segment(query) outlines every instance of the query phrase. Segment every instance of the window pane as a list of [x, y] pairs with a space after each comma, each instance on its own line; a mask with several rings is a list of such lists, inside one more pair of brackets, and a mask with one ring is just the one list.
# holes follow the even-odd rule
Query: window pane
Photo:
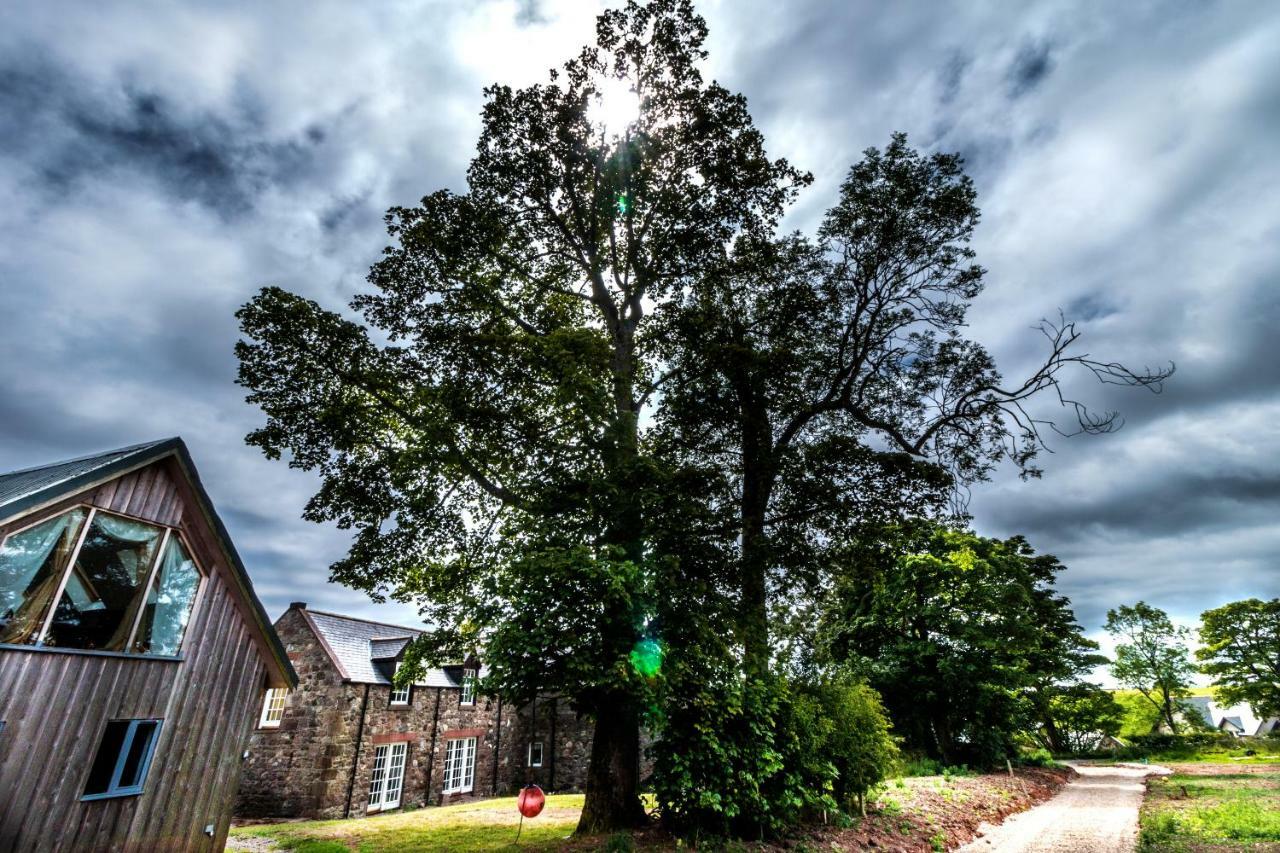
[[0, 550], [0, 643], [24, 643], [34, 641], [38, 635], [78, 537], [86, 512], [81, 509], [76, 509], [9, 537]]
[[143, 610], [142, 620], [132, 650], [139, 653], [170, 656], [177, 655], [180, 650], [200, 580], [200, 573], [176, 534], [170, 537]]
[[127, 788], [140, 787], [143, 781], [142, 772], [145, 768], [145, 759], [159, 724], [154, 721], [141, 721], [136, 724], [134, 736], [125, 760], [118, 787]]
[[161, 533], [159, 528], [98, 512], [94, 517], [73, 566], [63, 595], [57, 605], [45, 644], [61, 647], [124, 651], [138, 609], [144, 598], [143, 588]]
[[[116, 796], [140, 793], [145, 780], [151, 755], [159, 732], [160, 720], [115, 720], [108, 723], [88, 778], [84, 793], [86, 797]], [[120, 774], [116, 779], [117, 768]]]
[[130, 725], [129, 720], [109, 721], [90, 772], [84, 793], [88, 795], [107, 793]]

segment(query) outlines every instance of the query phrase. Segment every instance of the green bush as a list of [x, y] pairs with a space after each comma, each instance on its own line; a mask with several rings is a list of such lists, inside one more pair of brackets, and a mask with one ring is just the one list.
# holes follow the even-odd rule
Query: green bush
[[653, 780], [663, 820], [678, 835], [755, 838], [778, 835], [802, 823], [855, 806], [864, 807], [866, 797], [889, 773], [897, 761], [897, 749], [877, 693], [864, 685], [841, 682], [796, 686], [776, 677], [754, 683], [732, 676], [672, 693], [654, 751], [655, 765]]
[[1020, 756], [1020, 763], [1027, 766], [1042, 767], [1050, 767], [1056, 765], [1052, 755], [1047, 749], [1039, 748]]
[[860, 813], [865, 814], [865, 797], [892, 772], [898, 761], [898, 748], [890, 732], [891, 727], [878, 693], [865, 684], [833, 682], [815, 688], [826, 720], [830, 721], [830, 732], [821, 748], [836, 769], [834, 791], [837, 801], [846, 806], [856, 803]]

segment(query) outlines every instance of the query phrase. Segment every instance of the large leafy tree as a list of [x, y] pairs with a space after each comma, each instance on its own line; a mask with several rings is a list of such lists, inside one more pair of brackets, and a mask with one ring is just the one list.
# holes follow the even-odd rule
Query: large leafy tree
[[[648, 319], [722, 261], [726, 245], [745, 235], [767, 234], [805, 176], [767, 155], [742, 99], [699, 74], [707, 28], [687, 0], [653, 0], [601, 15], [596, 40], [541, 86], [487, 88], [482, 133], [461, 194], [439, 191], [386, 217], [393, 244], [370, 274], [371, 289], [350, 304], [367, 326], [281, 289], [267, 288], [241, 310], [240, 379], [268, 421], [248, 439], [273, 458], [288, 453], [293, 465], [320, 472], [322, 483], [305, 516], [356, 530], [351, 553], [331, 569], [335, 581], [419, 603], [431, 624], [436, 653], [473, 638], [507, 654], [489, 686], [522, 697], [535, 688], [562, 690], [597, 721], [581, 830], [632, 824], [642, 816], [636, 791], [640, 694], [629, 656], [646, 628], [645, 586], [651, 558], [645, 511], [659, 467], [643, 448], [642, 420], [654, 401], [662, 367], [646, 332]], [[640, 114], [620, 128], [593, 119], [602, 94], [622, 88], [635, 94]], [[545, 615], [530, 623], [529, 585], [537, 585]]]
[[1115, 658], [1111, 667], [1113, 675], [1121, 685], [1138, 691], [1145, 701], [1157, 710], [1160, 722], [1177, 734], [1183, 722], [1179, 719], [1180, 699], [1187, 696], [1195, 670], [1188, 647], [1189, 629], [1175, 626], [1163, 610], [1140, 601], [1133, 605], [1123, 605], [1108, 612], [1105, 628], [1117, 641]]
[[858, 670], [882, 694], [897, 732], [911, 747], [944, 761], [994, 762], [1012, 754], [1015, 736], [1042, 723], [1037, 703], [1069, 685], [1090, 658], [1091, 645], [1072, 616], [1067, 599], [1055, 593], [1053, 584], [1062, 566], [1052, 555], [1036, 555], [1024, 539], [997, 540], [933, 524], [917, 523], [887, 528], [847, 544], [840, 555], [835, 583], [826, 601], [820, 623], [820, 642], [830, 661]]
[[[1006, 459], [1030, 476], [1047, 431], [1105, 433], [1120, 425], [1115, 412], [1096, 413], [1062, 393], [1062, 379], [1070, 369], [1082, 370], [1105, 382], [1159, 389], [1172, 370], [1136, 372], [1076, 351], [1079, 332], [1070, 322], [1041, 324], [1048, 345], [1043, 361], [1021, 378], [1005, 382], [983, 345], [964, 336], [968, 308], [982, 290], [985, 273], [969, 243], [979, 219], [975, 190], [958, 155], [919, 153], [898, 133], [883, 150], [870, 148], [849, 173], [815, 238], [739, 239], [726, 266], [696, 281], [662, 330], [671, 370], [662, 417], [667, 445], [683, 465], [704, 465], [726, 472], [715, 500], [725, 510], [727, 535], [736, 542], [738, 621], [747, 672], [760, 673], [770, 665], [769, 601], [820, 576], [822, 547], [871, 517], [938, 514], [937, 489], [949, 485], [959, 492]], [[1031, 401], [1043, 394], [1069, 408], [1073, 425], [1060, 427], [1032, 412]]]
[[1260, 716], [1280, 716], [1280, 598], [1267, 601], [1251, 598], [1206, 611], [1201, 615], [1200, 644], [1195, 656], [1201, 661], [1201, 670], [1213, 678], [1219, 700], [1225, 704], [1248, 702]]

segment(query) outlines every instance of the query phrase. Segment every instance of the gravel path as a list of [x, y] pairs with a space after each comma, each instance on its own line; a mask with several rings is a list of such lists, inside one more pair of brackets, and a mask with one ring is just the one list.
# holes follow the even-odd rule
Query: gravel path
[[1028, 853], [1034, 851], [1048, 853], [1130, 853], [1136, 846], [1139, 810], [1145, 791], [1144, 778], [1148, 775], [1170, 773], [1163, 767], [1138, 765], [1105, 767], [1101, 766], [1076, 765], [1080, 776], [1047, 802], [1010, 818], [998, 826], [984, 825], [979, 829], [980, 837], [960, 849], [959, 853]]

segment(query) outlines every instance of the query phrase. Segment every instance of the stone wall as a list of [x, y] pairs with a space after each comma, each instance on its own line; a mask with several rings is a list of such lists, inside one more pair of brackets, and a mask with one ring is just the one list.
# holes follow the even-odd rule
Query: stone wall
[[[591, 744], [592, 726], [589, 720], [577, 714], [566, 700], [556, 697], [544, 697], [519, 709], [516, 736], [509, 747], [510, 773], [501, 778], [501, 787], [512, 793], [527, 784], [536, 784], [549, 792], [582, 791], [585, 782]], [[529, 767], [529, 745], [536, 742], [542, 743], [542, 767]]]
[[[590, 726], [562, 701], [544, 699], [520, 710], [479, 694], [474, 705], [463, 706], [458, 688], [413, 687], [409, 706], [391, 706], [389, 685], [345, 683], [300, 610], [291, 607], [275, 625], [299, 677], [299, 687], [289, 695], [279, 728], [258, 728], [253, 732], [235, 811], [239, 817], [279, 816], [324, 818], [365, 815], [376, 748], [381, 744], [402, 741], [408, 744], [401, 807], [433, 805], [515, 792], [526, 781], [535, 781], [552, 791], [582, 790], [590, 744]], [[473, 789], [467, 794], [443, 795], [446, 739], [476, 736], [477, 742]], [[527, 768], [527, 746], [536, 737], [544, 742], [543, 768]]]

